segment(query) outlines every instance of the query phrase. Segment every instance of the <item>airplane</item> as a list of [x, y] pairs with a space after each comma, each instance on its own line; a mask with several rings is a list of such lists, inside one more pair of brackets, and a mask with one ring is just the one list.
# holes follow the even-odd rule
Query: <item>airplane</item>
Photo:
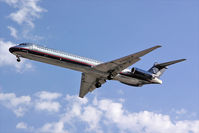
[[79, 97], [83, 98], [88, 92], [92, 92], [94, 89], [98, 88], [108, 80], [116, 80], [124, 84], [132, 86], [140, 87], [146, 84], [162, 84], [162, 80], [159, 79], [168, 66], [185, 60], [187, 59], [181, 59], [163, 63], [156, 63], [147, 71], [134, 67], [131, 69], [127, 68], [139, 61], [141, 57], [154, 50], [161, 47], [160, 45], [155, 46], [139, 52], [114, 60], [107, 62], [102, 62], [87, 58], [75, 55], [60, 51], [41, 46], [31, 43], [23, 43], [9, 48], [9, 51], [16, 56], [18, 63], [21, 57], [37, 61], [70, 69], [82, 72], [81, 80], [81, 84], [80, 88]]

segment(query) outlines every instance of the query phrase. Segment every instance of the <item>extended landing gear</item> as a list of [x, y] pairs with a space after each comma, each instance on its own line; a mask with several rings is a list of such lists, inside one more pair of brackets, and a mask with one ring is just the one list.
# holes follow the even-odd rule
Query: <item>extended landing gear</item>
[[110, 75], [106, 78], [109, 80], [112, 80], [114, 78], [113, 74], [108, 74]]
[[98, 88], [101, 87], [101, 83], [99, 82], [98, 81], [95, 85], [97, 89]]
[[107, 78], [109, 80], [111, 80], [116, 76], [114, 71], [112, 70], [108, 72], [109, 74]]
[[17, 56], [17, 62], [20, 62], [21, 60], [19, 56], [17, 54], [16, 58]]

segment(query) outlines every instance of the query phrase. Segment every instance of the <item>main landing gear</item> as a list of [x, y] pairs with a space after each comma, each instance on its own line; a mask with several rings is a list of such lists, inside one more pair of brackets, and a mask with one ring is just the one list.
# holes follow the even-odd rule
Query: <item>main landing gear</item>
[[17, 54], [16, 58], [17, 56], [17, 62], [20, 62], [21, 60], [19, 56]]
[[114, 78], [113, 74], [110, 73], [108, 77], [107, 78], [108, 80], [112, 80]]
[[101, 87], [101, 83], [99, 82], [98, 81], [95, 85], [97, 89], [98, 88]]
[[[97, 79], [96, 82], [95, 87], [97, 88], [101, 87], [101, 85], [105, 82], [107, 81], [105, 79], [101, 81], [102, 80]], [[110, 73], [107, 78], [108, 80], [112, 80], [114, 77], [115, 76], [111, 73]]]
[[96, 79], [95, 87], [98, 88], [100, 88], [102, 84], [106, 82], [106, 79]]

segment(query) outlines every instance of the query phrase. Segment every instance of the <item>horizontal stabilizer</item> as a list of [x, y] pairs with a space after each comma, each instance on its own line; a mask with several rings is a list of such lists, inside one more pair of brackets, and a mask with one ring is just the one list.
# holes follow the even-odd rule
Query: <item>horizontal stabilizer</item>
[[164, 72], [166, 70], [167, 66], [177, 63], [187, 60], [185, 59], [178, 59], [180, 60], [176, 60], [168, 62], [158, 64], [154, 64], [148, 71], [154, 74], [155, 74], [156, 77], [160, 77]]
[[180, 60], [176, 60], [172, 61], [159, 64], [156, 64], [155, 67], [159, 69], [161, 69], [173, 64], [181, 62], [187, 60], [185, 59], [178, 59]]

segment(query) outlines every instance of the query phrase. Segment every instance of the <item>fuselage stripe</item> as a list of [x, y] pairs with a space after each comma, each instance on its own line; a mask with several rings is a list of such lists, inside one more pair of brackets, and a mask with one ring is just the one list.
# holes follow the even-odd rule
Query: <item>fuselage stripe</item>
[[90, 67], [94, 66], [94, 65], [83, 62], [82, 62], [75, 60], [70, 59], [65, 57], [55, 55], [43, 52], [35, 50], [25, 49], [27, 48], [16, 48], [21, 52], [25, 52], [21, 50], [20, 49], [23, 49], [28, 51], [28, 53], [30, 53], [42, 56], [49, 55], [45, 57], [49, 57], [55, 59], [60, 60], [60, 59], [64, 61], [64, 60], [69, 62], [72, 63], [78, 63], [80, 65], [89, 66]]

